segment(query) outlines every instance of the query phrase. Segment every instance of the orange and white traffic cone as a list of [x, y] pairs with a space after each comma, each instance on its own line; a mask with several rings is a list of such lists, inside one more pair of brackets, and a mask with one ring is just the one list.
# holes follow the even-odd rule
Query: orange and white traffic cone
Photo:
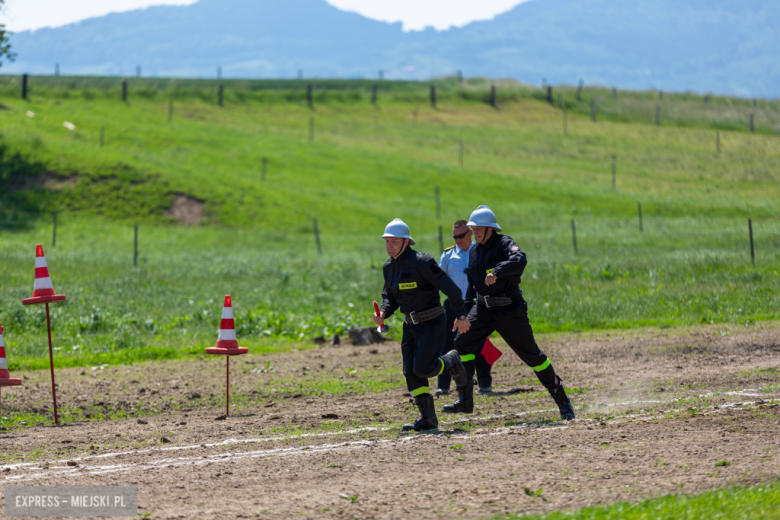
[[52, 388], [53, 406], [55, 424], [59, 426], [56, 395], [56, 388], [54, 370], [49, 307], [50, 302], [66, 301], [66, 295], [57, 295], [54, 290], [49, 273], [42, 245], [36, 244], [35, 273], [34, 287], [32, 297], [27, 299], [22, 300], [23, 305], [40, 304], [45, 304], [46, 310], [48, 339], [49, 345], [50, 368]]
[[226, 416], [229, 416], [229, 384], [230, 356], [237, 355], [248, 354], [248, 348], [239, 347], [236, 336], [231, 296], [226, 294], [224, 303], [218, 338], [215, 347], [206, 348], [206, 354], [222, 355], [226, 355]]
[[37, 304], [66, 300], [66, 296], [62, 295], [57, 295], [54, 291], [42, 245], [38, 244], [36, 247], [35, 270], [35, 276], [33, 293], [31, 298], [21, 300], [24, 305]]
[[20, 379], [11, 378], [7, 362], [4, 341], [3, 332], [4, 330], [2, 324], [0, 324], [0, 412], [2, 408], [2, 398], [1, 389], [5, 386], [18, 386], [22, 384]]

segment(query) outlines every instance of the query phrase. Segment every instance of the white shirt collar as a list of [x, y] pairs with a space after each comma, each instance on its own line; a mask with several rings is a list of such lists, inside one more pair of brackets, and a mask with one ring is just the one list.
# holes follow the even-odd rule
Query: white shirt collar
[[470, 250], [474, 245], [475, 244], [472, 240], [471, 244], [467, 250], [465, 250], [461, 249], [456, 243], [456, 247], [461, 251], [465, 253], [470, 251]]

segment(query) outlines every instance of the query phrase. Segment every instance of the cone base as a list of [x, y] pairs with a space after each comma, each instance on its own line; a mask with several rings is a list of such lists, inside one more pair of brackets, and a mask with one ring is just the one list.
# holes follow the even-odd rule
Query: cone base
[[19, 379], [0, 379], [0, 387], [11, 386], [18, 386], [22, 384], [22, 381]]
[[66, 301], [66, 295], [53, 295], [51, 296], [45, 296], [33, 297], [26, 299], [22, 300], [23, 305], [40, 304], [52, 302], [62, 301]]
[[219, 355], [225, 355], [229, 356], [247, 354], [248, 352], [248, 348], [241, 347], [227, 348], [216, 347], [206, 348], [206, 354]]

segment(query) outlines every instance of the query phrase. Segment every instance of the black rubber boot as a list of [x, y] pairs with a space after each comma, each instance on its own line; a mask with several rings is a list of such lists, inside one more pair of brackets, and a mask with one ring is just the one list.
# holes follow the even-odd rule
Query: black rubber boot
[[451, 350], [440, 358], [444, 364], [444, 370], [450, 374], [456, 386], [462, 386], [466, 384], [467, 378], [466, 370], [460, 358], [459, 353], [455, 350]]
[[568, 397], [565, 392], [563, 384], [559, 377], [557, 378], [558, 386], [554, 389], [547, 389], [555, 401], [559, 408], [562, 419], [568, 421], [575, 419], [575, 415], [573, 407]]
[[404, 424], [401, 431], [421, 431], [438, 430], [438, 420], [436, 415], [433, 397], [429, 393], [428, 395], [415, 397], [415, 403], [420, 411], [421, 417], [412, 424]]
[[459, 399], [451, 404], [443, 406], [442, 412], [447, 413], [473, 413], [474, 402], [473, 399], [474, 387], [473, 382], [467, 382], [469, 383], [462, 386], [458, 386], [457, 388]]

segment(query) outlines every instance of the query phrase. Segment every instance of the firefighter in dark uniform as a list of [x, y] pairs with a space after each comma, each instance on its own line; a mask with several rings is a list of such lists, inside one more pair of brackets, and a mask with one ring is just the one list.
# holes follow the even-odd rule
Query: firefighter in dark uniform
[[527, 306], [519, 286], [522, 274], [527, 263], [526, 255], [509, 236], [502, 235], [494, 213], [486, 206], [480, 206], [471, 215], [468, 224], [473, 230], [477, 244], [470, 252], [467, 274], [469, 278], [469, 287], [466, 298], [477, 300], [467, 316], [472, 326], [469, 331], [458, 334], [454, 344], [461, 357], [467, 372], [467, 385], [457, 387], [459, 399], [450, 405], [445, 405], [442, 411], [449, 413], [473, 413], [473, 377], [475, 370], [474, 356], [480, 352], [486, 340], [493, 331], [497, 331], [523, 362], [530, 366], [558, 405], [562, 419], [571, 420], [575, 418], [573, 407], [565, 392], [561, 379], [557, 376], [549, 360], [536, 344], [527, 314]]
[[430, 255], [414, 251], [410, 246], [415, 244], [405, 223], [398, 218], [387, 225], [383, 236], [390, 259], [383, 265], [384, 287], [379, 315], [374, 315], [374, 320], [379, 326], [398, 309], [405, 315], [402, 342], [403, 371], [409, 391], [414, 398], [421, 415], [413, 424], [404, 424], [403, 431], [436, 430], [438, 425], [434, 403], [427, 380], [448, 371], [458, 387], [466, 384], [466, 371], [457, 351], [453, 350], [439, 357], [440, 347], [445, 339], [446, 322], [439, 295], [440, 291], [447, 295], [457, 315], [453, 328], [464, 334], [470, 327], [460, 289], [440, 268]]

